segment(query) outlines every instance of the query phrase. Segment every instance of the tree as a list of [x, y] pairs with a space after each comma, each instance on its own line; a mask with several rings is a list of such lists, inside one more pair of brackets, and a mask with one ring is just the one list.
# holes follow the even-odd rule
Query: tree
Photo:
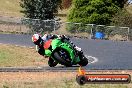
[[132, 14], [131, 14], [125, 9], [124, 9], [120, 11], [112, 18], [112, 20], [111, 24], [113, 25], [120, 26], [128, 27], [132, 28]]
[[72, 0], [62, 0], [62, 5], [63, 9], [66, 9], [70, 7], [72, 3]]
[[[70, 11], [70, 14], [68, 16], [68, 21], [73, 22], [79, 22], [83, 23], [96, 24], [106, 25], [110, 24], [111, 20], [111, 19], [119, 10], [122, 6], [120, 8], [119, 4], [118, 6], [116, 1], [120, 1], [118, 0], [73, 0], [73, 2], [71, 3], [73, 3], [72, 7]], [[116, 2], [113, 2], [114, 1]]]
[[54, 13], [56, 13], [58, 8], [61, 3], [61, 0], [21, 0], [20, 5], [23, 9], [21, 12], [25, 14], [25, 17], [35, 19], [39, 19], [43, 20], [48, 19], [53, 19], [54, 17]]
[[114, 3], [121, 8], [123, 8], [125, 4], [129, 3], [128, 0], [112, 0], [113, 4]]

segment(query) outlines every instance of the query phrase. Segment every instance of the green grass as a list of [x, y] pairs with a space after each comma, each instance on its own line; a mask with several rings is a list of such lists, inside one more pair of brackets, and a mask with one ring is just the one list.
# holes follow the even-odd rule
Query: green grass
[[11, 54], [10, 53], [5, 51], [6, 50], [1, 51], [0, 49], [0, 64], [7, 62], [8, 62], [11, 56]]
[[[41, 60], [45, 59], [44, 58], [38, 54], [35, 50], [36, 49], [31, 49], [22, 47], [18, 47], [11, 45], [4, 45], [0, 44], [0, 67], [4, 67], [19, 66], [31, 66], [36, 65], [36, 62], [42, 62]], [[46, 61], [43, 63], [46, 64]]]

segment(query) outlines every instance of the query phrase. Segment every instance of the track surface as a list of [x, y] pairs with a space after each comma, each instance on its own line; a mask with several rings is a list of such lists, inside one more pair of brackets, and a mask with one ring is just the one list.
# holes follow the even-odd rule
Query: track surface
[[[132, 42], [113, 41], [101, 40], [94, 40], [82, 39], [72, 38], [71, 40], [78, 46], [82, 48], [82, 49], [86, 55], [91, 56], [98, 58], [98, 62], [87, 65], [89, 66], [84, 67], [88, 70], [94, 69], [99, 70], [106, 70], [110, 69], [115, 70], [129, 70], [127, 69], [131, 70], [132, 68]], [[0, 34], [0, 43], [9, 44], [13, 44], [23, 46], [30, 47], [34, 47], [33, 43], [31, 41], [31, 35], [22, 35], [6, 34]], [[51, 68], [47, 66], [40, 68], [43, 70], [54, 70], [52, 69], [59, 70], [68, 70], [73, 69], [71, 70], [75, 70], [79, 67], [74, 67], [66, 68], [62, 66], [62, 67], [59, 66], [55, 68]], [[34, 68], [36, 69], [41, 69], [39, 68]], [[0, 70], [1, 71], [3, 68], [0, 69]], [[34, 69], [33, 68], [29, 68], [32, 69]]]

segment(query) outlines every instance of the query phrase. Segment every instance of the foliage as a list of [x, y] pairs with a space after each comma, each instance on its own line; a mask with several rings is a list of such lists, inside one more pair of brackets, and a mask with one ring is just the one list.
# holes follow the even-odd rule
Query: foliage
[[105, 25], [110, 23], [111, 22], [110, 18], [119, 10], [119, 7], [112, 2], [112, 0], [73, 0], [73, 5], [71, 9], [70, 13], [68, 17], [68, 21], [74, 22], [78, 22], [97, 24]]
[[[126, 3], [127, 0], [121, 0], [123, 1], [117, 0], [73, 0], [72, 4], [73, 2], [73, 4], [70, 10], [70, 12], [68, 16], [68, 21], [70, 22], [74, 22], [86, 24], [90, 24], [105, 25], [109, 25], [111, 22], [111, 20], [115, 15], [119, 11], [123, 8], [125, 3]], [[69, 30], [75, 30], [77, 29], [69, 28], [71, 29], [67, 28]]]
[[66, 9], [70, 7], [72, 3], [72, 0], [62, 0], [62, 5], [63, 9]]
[[[31, 28], [32, 32], [37, 32], [42, 30], [43, 31], [52, 31], [54, 27], [53, 23], [55, 22], [51, 21], [53, 22], [47, 22], [49, 23], [42, 21], [44, 20], [51, 19], [49, 20], [54, 19], [54, 13], [57, 13], [58, 7], [60, 6], [61, 2], [61, 0], [21, 0], [20, 6], [24, 9], [24, 10], [20, 12], [24, 13], [26, 18], [30, 18], [31, 19], [22, 20], [23, 23], [27, 25]], [[50, 28], [45, 26], [47, 23], [50, 27]], [[37, 19], [35, 20], [34, 20], [32, 19]], [[36, 20], [38, 19], [40, 20]]]
[[126, 3], [130, 0], [112, 0], [113, 4], [114, 3], [121, 8], [123, 8], [125, 4], [128, 4]]
[[[66, 24], [66, 27], [69, 32], [74, 33], [84, 32], [89, 32], [89, 29], [88, 31], [85, 29], [89, 27], [88, 26], [84, 24], [80, 23], [70, 23]], [[75, 30], [72, 30], [73, 29]]]
[[118, 12], [112, 19], [112, 20], [111, 24], [114, 25], [119, 26], [123, 26], [132, 28], [132, 15], [129, 13], [128, 13], [126, 9], [122, 9], [124, 10]]
[[60, 25], [59, 22], [57, 22], [53, 20], [46, 20], [32, 19], [23, 19], [21, 20], [22, 24], [27, 25], [31, 30], [27, 32], [32, 33], [39, 33], [43, 34], [45, 32], [53, 32], [51, 31], [59, 29]]
[[[130, 27], [129, 34], [128, 34], [130, 38], [131, 41], [132, 39], [132, 16], [129, 12], [128, 13], [126, 9], [122, 9], [124, 10], [118, 12], [115, 16], [116, 17], [112, 18], [111, 26], [112, 25], [124, 27]], [[122, 30], [122, 34], [123, 33], [127, 32], [125, 29], [124, 32]]]
[[39, 19], [43, 20], [48, 19], [53, 19], [54, 17], [54, 13], [56, 13], [59, 6], [61, 2], [61, 0], [21, 0], [20, 5], [23, 9], [21, 12], [25, 14], [25, 17], [35, 19]]

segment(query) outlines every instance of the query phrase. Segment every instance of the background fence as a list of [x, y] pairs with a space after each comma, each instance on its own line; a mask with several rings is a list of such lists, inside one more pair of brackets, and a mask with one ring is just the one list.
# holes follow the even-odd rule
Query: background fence
[[102, 25], [88, 24], [78, 23], [66, 22], [62, 22], [57, 19], [53, 20], [44, 20], [34, 19], [22, 18], [18, 18], [0, 17], [0, 31], [2, 32], [25, 33], [46, 33], [44, 32], [51, 33], [64, 34], [66, 35], [78, 37], [88, 38], [90, 39], [95, 38], [95, 33], [98, 32], [103, 32], [105, 35], [104, 39], [115, 40], [120, 40], [124, 41], [128, 40], [132, 40], [132, 30], [128, 27], [124, 27], [110, 26]]

